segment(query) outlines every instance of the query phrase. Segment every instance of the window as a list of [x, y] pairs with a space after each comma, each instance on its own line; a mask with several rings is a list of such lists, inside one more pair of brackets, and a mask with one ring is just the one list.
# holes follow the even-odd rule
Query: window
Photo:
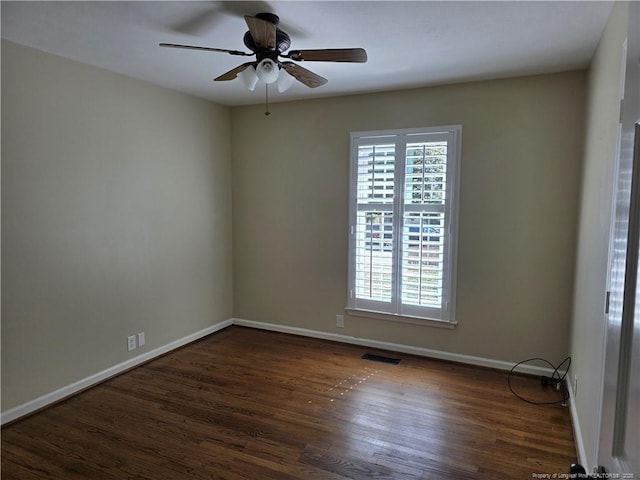
[[454, 326], [457, 195], [457, 175], [460, 156], [461, 126], [375, 132], [357, 132], [351, 134], [350, 223], [348, 313], [424, 323], [436, 322], [440, 325]]

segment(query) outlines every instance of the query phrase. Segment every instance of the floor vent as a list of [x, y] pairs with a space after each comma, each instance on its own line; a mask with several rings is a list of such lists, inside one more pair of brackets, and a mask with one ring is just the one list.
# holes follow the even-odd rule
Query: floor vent
[[367, 360], [374, 361], [396, 365], [400, 363], [400, 359], [393, 358], [384, 356], [367, 353], [360, 358]]

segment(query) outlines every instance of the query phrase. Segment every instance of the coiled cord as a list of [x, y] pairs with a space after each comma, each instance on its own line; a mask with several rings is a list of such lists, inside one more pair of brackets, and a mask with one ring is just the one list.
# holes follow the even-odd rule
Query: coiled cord
[[[511, 382], [511, 378], [516, 368], [522, 364], [534, 361], [540, 361], [545, 363], [553, 369], [552, 379], [557, 377], [559, 383], [563, 382], [570, 369], [571, 363], [571, 357], [566, 357], [558, 366], [554, 366], [552, 363], [545, 359], [537, 357], [527, 359], [517, 363], [512, 367], [508, 375], [507, 380], [510, 391], [519, 399], [527, 403], [535, 405], [552, 405], [564, 403], [570, 398], [567, 388], [563, 388], [563, 399], [561, 400], [545, 402], [539, 402], [525, 398], [517, 393], [513, 388]], [[568, 365], [564, 374], [560, 376], [559, 371], [565, 363]]]

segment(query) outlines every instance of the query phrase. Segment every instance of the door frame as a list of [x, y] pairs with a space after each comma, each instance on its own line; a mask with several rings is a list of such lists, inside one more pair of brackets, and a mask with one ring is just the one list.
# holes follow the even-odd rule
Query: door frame
[[628, 394], [631, 361], [634, 354], [633, 345], [634, 324], [640, 323], [640, 312], [635, 312], [636, 296], [640, 294], [638, 287], [638, 254], [640, 231], [640, 157], [638, 151], [640, 147], [640, 54], [640, 2], [629, 2], [629, 23], [623, 63], [625, 70], [620, 117], [620, 126], [616, 158], [614, 194], [615, 209], [612, 221], [609, 254], [608, 292], [610, 309], [605, 317], [605, 351], [599, 421], [598, 427], [599, 437], [594, 458], [610, 473], [631, 473], [638, 469], [637, 460], [625, 456], [624, 448]]

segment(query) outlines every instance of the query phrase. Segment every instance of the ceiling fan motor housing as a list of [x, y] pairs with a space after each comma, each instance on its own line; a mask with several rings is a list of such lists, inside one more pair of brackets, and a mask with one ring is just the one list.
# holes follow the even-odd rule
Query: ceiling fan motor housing
[[261, 13], [256, 15], [256, 18], [269, 22], [276, 26], [276, 35], [275, 50], [259, 46], [255, 42], [249, 30], [244, 34], [243, 41], [246, 47], [256, 54], [258, 63], [265, 58], [269, 58], [277, 62], [277, 58], [279, 54], [289, 49], [291, 45], [291, 41], [288, 34], [277, 27], [280, 18], [276, 15], [271, 13]]

